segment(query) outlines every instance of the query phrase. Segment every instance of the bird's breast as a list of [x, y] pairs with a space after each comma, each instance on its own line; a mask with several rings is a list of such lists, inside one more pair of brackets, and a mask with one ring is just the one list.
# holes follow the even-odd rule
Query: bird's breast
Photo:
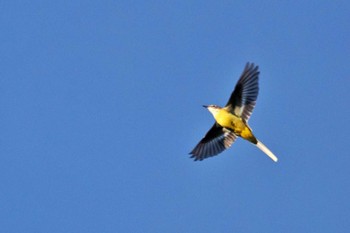
[[215, 117], [216, 122], [223, 127], [230, 129], [234, 131], [239, 130], [241, 129], [242, 131], [245, 127], [245, 125], [241, 118], [240, 118], [229, 112], [224, 110], [222, 110], [218, 112], [218, 113]]
[[235, 134], [253, 143], [256, 143], [256, 139], [251, 130], [242, 119], [243, 118], [238, 117], [228, 111], [222, 110], [215, 115], [215, 119], [218, 124], [225, 128], [231, 129]]

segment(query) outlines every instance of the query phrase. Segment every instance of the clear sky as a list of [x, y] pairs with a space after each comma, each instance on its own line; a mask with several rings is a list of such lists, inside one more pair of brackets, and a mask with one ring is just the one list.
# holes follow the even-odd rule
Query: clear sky
[[[3, 1], [0, 5], [0, 108], [0, 232], [12, 233], [131, 232], [135, 233], [220, 232], [278, 232], [319, 233], [350, 232], [350, 155], [349, 151], [350, 79], [350, 1]], [[257, 63], [260, 68], [260, 91], [256, 107], [249, 121], [255, 135], [280, 158], [276, 164], [254, 146], [239, 138], [225, 153], [200, 162], [191, 161], [188, 154], [213, 124], [212, 115], [201, 106], [207, 104], [225, 105], [247, 61]]]

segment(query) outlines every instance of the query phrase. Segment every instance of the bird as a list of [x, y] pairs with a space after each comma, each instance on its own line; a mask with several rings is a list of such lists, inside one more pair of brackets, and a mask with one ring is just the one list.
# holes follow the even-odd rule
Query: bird
[[215, 120], [214, 124], [200, 141], [190, 153], [191, 157], [196, 161], [201, 161], [204, 159], [217, 155], [230, 147], [239, 136], [244, 139], [255, 145], [275, 162], [279, 159], [260, 141], [256, 138], [248, 124], [248, 121], [256, 104], [259, 91], [259, 66], [247, 62], [243, 71], [225, 107], [220, 107], [216, 105], [203, 105], [213, 116]]

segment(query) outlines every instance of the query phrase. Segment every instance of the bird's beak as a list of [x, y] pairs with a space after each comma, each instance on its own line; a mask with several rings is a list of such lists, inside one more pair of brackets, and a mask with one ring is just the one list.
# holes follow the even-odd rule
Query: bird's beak
[[204, 108], [208, 108], [208, 106], [207, 105], [203, 105]]

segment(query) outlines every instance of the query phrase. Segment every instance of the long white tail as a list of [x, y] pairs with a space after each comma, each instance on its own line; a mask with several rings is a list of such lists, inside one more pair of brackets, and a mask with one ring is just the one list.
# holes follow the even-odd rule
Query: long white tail
[[262, 142], [258, 141], [256, 145], [260, 150], [261, 150], [267, 155], [274, 161], [277, 162], [278, 160], [278, 158], [265, 146]]

